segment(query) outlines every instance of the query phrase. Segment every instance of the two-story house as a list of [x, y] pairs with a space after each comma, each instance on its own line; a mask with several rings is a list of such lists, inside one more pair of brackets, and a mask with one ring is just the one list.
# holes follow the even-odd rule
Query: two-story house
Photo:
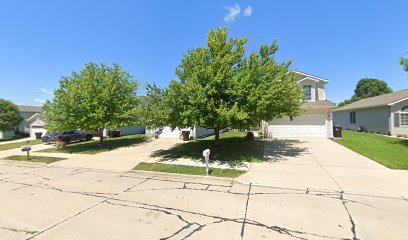
[[296, 77], [299, 79], [298, 82], [305, 91], [303, 96], [306, 100], [302, 103], [301, 107], [304, 111], [301, 115], [291, 120], [287, 117], [276, 119], [268, 122], [262, 121], [262, 127], [266, 136], [274, 138], [333, 138], [333, 132], [332, 111], [335, 106], [335, 104], [327, 100], [326, 97], [325, 87], [328, 82], [327, 79], [310, 75], [300, 72], [296, 72]]

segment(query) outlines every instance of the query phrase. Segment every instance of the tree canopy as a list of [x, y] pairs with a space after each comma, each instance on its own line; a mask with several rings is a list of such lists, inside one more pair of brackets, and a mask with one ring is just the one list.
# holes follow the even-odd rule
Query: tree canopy
[[290, 68], [291, 61], [279, 63], [275, 58], [275, 54], [278, 49], [277, 43], [261, 45], [259, 52], [251, 52], [247, 58], [245, 54], [246, 38], [229, 38], [229, 28], [218, 28], [209, 30], [205, 46], [189, 50], [184, 55], [181, 63], [176, 69], [176, 74], [180, 80], [172, 80], [166, 89], [159, 89], [155, 86], [149, 86], [150, 91], [146, 97], [146, 101], [161, 108], [160, 112], [165, 114], [158, 114], [159, 120], [154, 117], [149, 121], [153, 125], [168, 125], [174, 128], [200, 126], [215, 130], [216, 140], [219, 136], [219, 130], [225, 127], [240, 128], [248, 128], [252, 125], [256, 125], [262, 120], [270, 120], [287, 115], [291, 117], [297, 116], [301, 111], [299, 107], [303, 96], [303, 92]]
[[404, 70], [408, 72], [408, 58], [401, 57], [400, 60], [400, 64], [403, 68]]
[[387, 83], [381, 80], [372, 78], [363, 78], [358, 82], [354, 91], [354, 95], [349, 99], [342, 102], [338, 104], [338, 107], [341, 107], [359, 100], [367, 98], [381, 95], [393, 92], [391, 88], [387, 85]]
[[79, 72], [73, 71], [71, 76], [66, 76], [61, 78], [59, 88], [54, 91], [54, 98], [46, 103], [44, 107], [45, 113], [45, 118], [50, 124], [46, 127], [50, 130], [62, 130], [79, 129], [87, 131], [92, 131], [99, 130], [101, 143], [103, 142], [102, 131], [105, 128], [111, 129], [121, 126], [128, 126], [136, 123], [139, 104], [139, 100], [136, 95], [138, 84], [128, 72], [123, 70], [121, 66], [117, 64], [110, 66], [106, 64], [97, 64], [90, 62]]
[[21, 114], [20, 113], [18, 108], [15, 104], [8, 100], [2, 99], [0, 99], [0, 131], [7, 131], [14, 130], [24, 119], [23, 115]]

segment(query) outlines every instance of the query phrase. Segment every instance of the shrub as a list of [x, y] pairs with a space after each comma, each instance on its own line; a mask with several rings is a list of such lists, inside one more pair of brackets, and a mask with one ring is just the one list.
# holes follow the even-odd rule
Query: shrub
[[259, 129], [261, 130], [258, 130], [258, 134], [259, 136], [263, 136], [264, 132], [263, 129]]
[[250, 131], [248, 132], [247, 132], [246, 136], [244, 138], [245, 140], [252, 141], [254, 140], [254, 133]]

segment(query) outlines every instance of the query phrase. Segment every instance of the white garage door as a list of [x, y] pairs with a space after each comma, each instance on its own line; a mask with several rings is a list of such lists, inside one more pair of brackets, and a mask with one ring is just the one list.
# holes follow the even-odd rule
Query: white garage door
[[327, 138], [327, 129], [325, 125], [325, 115], [303, 115], [296, 118], [292, 121], [289, 120], [289, 118], [284, 118], [271, 121], [268, 129], [268, 133], [269, 137], [278, 138]]
[[160, 134], [160, 138], [164, 138], [179, 139], [181, 134], [181, 132], [179, 128], [177, 128], [173, 130], [169, 127], [164, 127], [162, 131], [162, 134]]
[[45, 132], [46, 134], [46, 130], [44, 128], [40, 127], [33, 127], [33, 125], [30, 129], [30, 136], [31, 138], [35, 138], [36, 137], [35, 134], [36, 132], [40, 132], [44, 134]]

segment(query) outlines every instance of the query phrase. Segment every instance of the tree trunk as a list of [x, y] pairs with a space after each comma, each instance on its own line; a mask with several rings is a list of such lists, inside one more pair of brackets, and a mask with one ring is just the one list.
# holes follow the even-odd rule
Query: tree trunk
[[216, 127], [214, 130], [215, 135], [215, 139], [214, 146], [220, 146], [219, 136], [220, 134], [220, 127]]
[[99, 132], [99, 139], [100, 137], [99, 141], [99, 145], [103, 145], [103, 139], [104, 141], [103, 133], [104, 129], [100, 129]]

